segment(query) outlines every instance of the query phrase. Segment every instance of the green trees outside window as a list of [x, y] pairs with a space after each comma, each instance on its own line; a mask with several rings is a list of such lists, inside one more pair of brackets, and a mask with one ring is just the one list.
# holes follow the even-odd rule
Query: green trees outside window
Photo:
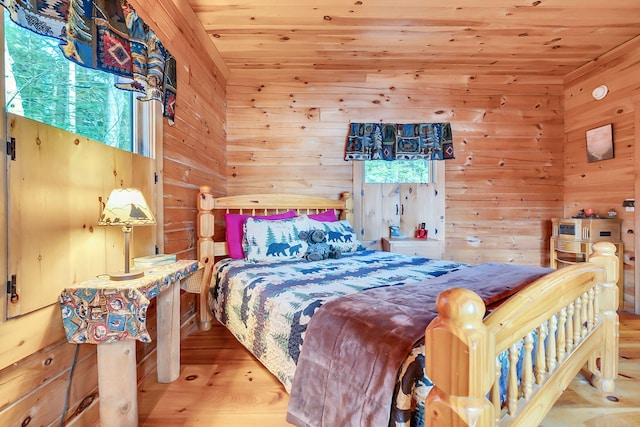
[[365, 179], [365, 183], [431, 183], [431, 160], [397, 160], [393, 161], [375, 160], [364, 161]]
[[8, 17], [5, 10], [4, 24], [5, 56], [5, 89], [6, 111], [18, 115], [62, 129], [127, 151], [133, 151], [133, 94], [114, 87], [114, 78], [111, 74], [86, 68], [66, 59], [60, 51], [57, 40], [38, 35], [13, 23]]

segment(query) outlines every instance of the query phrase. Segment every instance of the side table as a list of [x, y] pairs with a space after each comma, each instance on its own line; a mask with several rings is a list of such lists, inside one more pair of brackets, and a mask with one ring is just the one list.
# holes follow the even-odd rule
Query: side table
[[60, 298], [63, 324], [68, 342], [79, 344], [97, 344], [98, 381], [100, 400], [100, 419], [103, 426], [137, 427], [138, 423], [136, 352], [135, 339], [146, 343], [151, 341], [146, 325], [146, 313], [151, 300], [157, 297], [157, 365], [158, 381], [164, 383], [171, 382], [178, 378], [180, 370], [180, 285], [182, 280], [202, 271], [197, 260], [181, 260], [173, 263], [153, 266], [146, 269], [144, 277], [126, 281], [112, 281], [107, 278], [97, 278], [63, 289]]
[[412, 237], [402, 238], [397, 238], [383, 237], [381, 243], [382, 249], [383, 251], [400, 253], [408, 255], [438, 259], [442, 257], [444, 242], [438, 240], [432, 239], [410, 238]]

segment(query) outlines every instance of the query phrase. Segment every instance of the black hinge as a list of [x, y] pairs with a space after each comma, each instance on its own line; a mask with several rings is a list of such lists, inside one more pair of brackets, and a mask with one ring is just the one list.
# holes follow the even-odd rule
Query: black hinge
[[159, 180], [159, 177], [157, 172], [154, 172], [154, 183], [157, 184]]
[[11, 137], [9, 141], [7, 141], [7, 155], [10, 156], [11, 160], [15, 161], [16, 157], [16, 143], [15, 138]]
[[7, 281], [7, 294], [9, 294], [11, 303], [17, 303], [19, 299], [19, 297], [17, 293], [17, 275], [13, 274], [10, 281]]

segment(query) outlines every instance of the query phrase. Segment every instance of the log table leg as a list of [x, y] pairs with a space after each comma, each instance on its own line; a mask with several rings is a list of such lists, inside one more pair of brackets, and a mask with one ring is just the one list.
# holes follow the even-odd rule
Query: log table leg
[[[136, 340], [148, 342], [150, 338], [145, 324], [146, 318], [137, 310], [148, 308], [149, 300], [156, 297], [157, 311], [157, 370], [159, 383], [169, 383], [175, 381], [180, 375], [180, 282], [177, 278], [187, 279], [199, 270], [199, 262], [194, 260], [182, 260], [167, 264], [160, 264], [150, 267], [140, 279], [122, 281], [113, 281], [106, 277], [89, 280], [63, 290], [60, 297], [67, 340], [74, 344], [97, 344], [97, 355], [101, 425], [107, 427], [138, 427]], [[103, 314], [95, 318], [86, 313], [93, 313], [92, 309]], [[125, 327], [128, 318], [133, 322], [132, 328]], [[202, 288], [201, 275], [197, 285], [197, 292]], [[80, 306], [88, 306], [89, 310], [75, 310]]]
[[102, 426], [137, 427], [138, 423], [136, 356], [136, 340], [123, 340], [110, 343], [97, 345], [97, 349], [100, 421]]
[[167, 289], [159, 293], [157, 297], [157, 365], [158, 382], [163, 383], [168, 383], [172, 382], [178, 378], [180, 373], [180, 287], [179, 283], [174, 283]]

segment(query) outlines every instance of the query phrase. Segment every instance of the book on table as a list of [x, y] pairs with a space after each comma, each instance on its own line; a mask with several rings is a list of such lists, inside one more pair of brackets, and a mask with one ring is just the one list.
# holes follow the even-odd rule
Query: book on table
[[176, 262], [176, 255], [172, 254], [159, 254], [155, 255], [134, 258], [134, 267], [141, 268], [148, 267], [156, 265], [166, 264]]

